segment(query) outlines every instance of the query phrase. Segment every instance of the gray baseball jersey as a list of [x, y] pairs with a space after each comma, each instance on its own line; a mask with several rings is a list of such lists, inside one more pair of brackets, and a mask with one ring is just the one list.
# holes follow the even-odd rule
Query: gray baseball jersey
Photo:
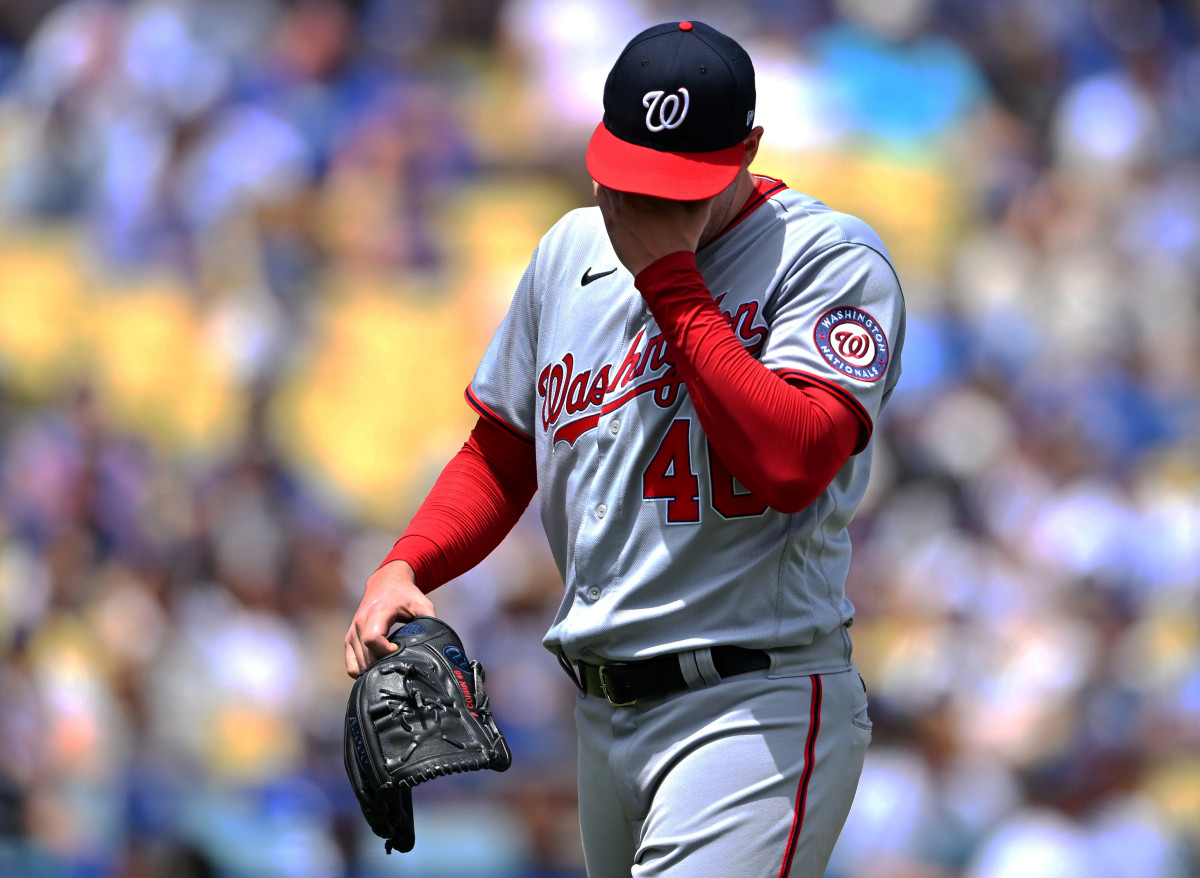
[[598, 207], [566, 214], [542, 239], [466, 393], [478, 412], [534, 442], [543, 525], [567, 589], [545, 644], [577, 661], [627, 660], [724, 643], [765, 649], [803, 645], [848, 623], [855, 610], [843, 591], [851, 550], [846, 528], [866, 489], [871, 454], [870, 433], [899, 376], [905, 309], [893, 265], [883, 243], [865, 223], [761, 176], [755, 196], [727, 230], [696, 253], [699, 270], [742, 345], [767, 367], [794, 383], [817, 383], [834, 392], [859, 415], [860, 446], [823, 493], [804, 510], [790, 515], [768, 508], [740, 485], [714, 454], [654, 319], [610, 245]]

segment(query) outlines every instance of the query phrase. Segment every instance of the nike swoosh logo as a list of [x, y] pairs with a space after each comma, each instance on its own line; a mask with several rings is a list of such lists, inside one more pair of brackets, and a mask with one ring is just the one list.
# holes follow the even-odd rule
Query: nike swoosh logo
[[582, 275], [581, 281], [581, 285], [585, 286], [594, 281], [615, 273], [618, 270], [615, 268], [601, 273], [591, 274], [591, 268], [589, 266]]

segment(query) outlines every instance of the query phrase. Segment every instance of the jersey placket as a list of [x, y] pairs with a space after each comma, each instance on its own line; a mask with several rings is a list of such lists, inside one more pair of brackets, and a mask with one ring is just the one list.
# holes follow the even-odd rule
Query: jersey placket
[[[594, 434], [595, 450], [597, 459], [596, 476], [592, 481], [584, 514], [577, 533], [575, 553], [575, 570], [580, 582], [578, 595], [590, 604], [600, 600], [606, 590], [613, 587], [621, 549], [627, 541], [628, 516], [637, 513], [627, 509], [627, 499], [619, 492], [632, 483], [629, 474], [625, 471], [632, 462], [632, 451], [621, 438], [636, 427], [637, 400], [631, 401], [600, 417]], [[644, 338], [654, 332], [654, 324], [639, 293], [630, 286], [625, 292], [628, 301], [621, 342], [617, 350], [624, 356], [641, 332]], [[606, 403], [619, 397], [630, 388], [618, 384], [605, 396]], [[614, 537], [614, 530], [622, 534]]]

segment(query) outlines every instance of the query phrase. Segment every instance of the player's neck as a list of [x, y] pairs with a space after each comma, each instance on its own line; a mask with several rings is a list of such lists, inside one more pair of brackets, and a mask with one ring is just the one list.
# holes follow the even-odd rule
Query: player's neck
[[742, 168], [729, 188], [717, 198], [716, 210], [699, 242], [698, 249], [702, 247], [720, 235], [735, 218], [754, 193], [756, 186], [754, 178], [747, 168]]

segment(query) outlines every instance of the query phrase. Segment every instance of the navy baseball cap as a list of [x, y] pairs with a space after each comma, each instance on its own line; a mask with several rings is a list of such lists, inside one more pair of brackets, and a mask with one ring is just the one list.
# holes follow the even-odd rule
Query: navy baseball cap
[[755, 107], [754, 71], [750, 57], [736, 41], [701, 22], [682, 21], [663, 24], [645, 30], [629, 42], [608, 74], [603, 97], [604, 114], [587, 147], [586, 162], [591, 178], [607, 188], [677, 200], [696, 200], [712, 197], [727, 187], [735, 178], [745, 153], [744, 140], [752, 130]]

